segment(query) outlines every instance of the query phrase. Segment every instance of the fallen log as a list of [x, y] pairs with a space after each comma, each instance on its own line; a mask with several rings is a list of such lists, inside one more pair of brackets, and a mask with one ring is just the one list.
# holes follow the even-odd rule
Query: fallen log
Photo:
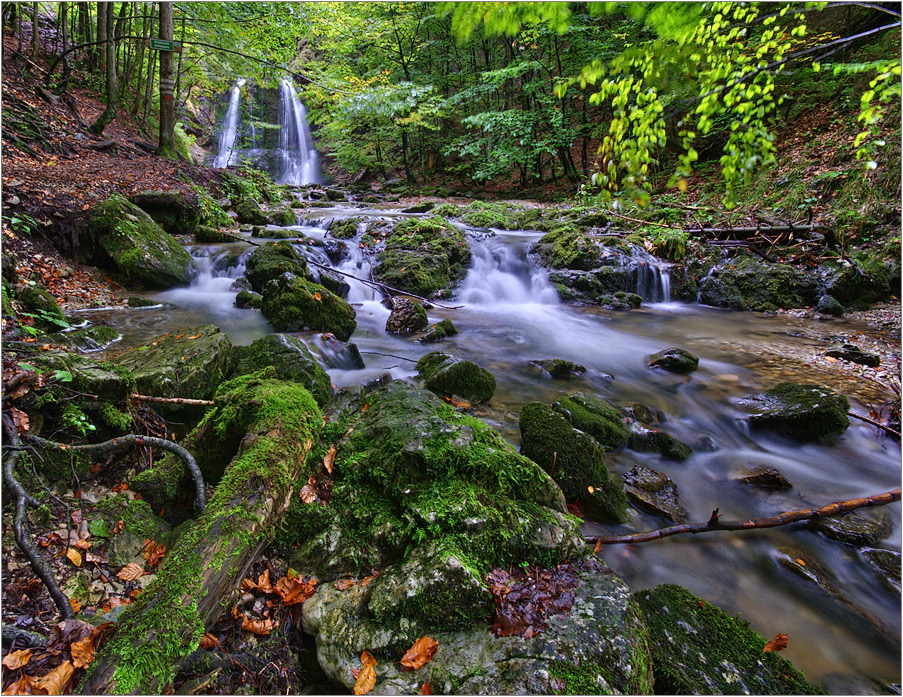
[[164, 694], [170, 688], [180, 662], [197, 648], [203, 634], [231, 603], [231, 597], [265, 545], [269, 542], [292, 497], [294, 480], [306, 476], [305, 459], [322, 421], [316, 402], [300, 384], [278, 382], [271, 370], [233, 380], [220, 388], [216, 406], [194, 432], [199, 460], [217, 458], [230, 461], [204, 513], [187, 530], [166, 557], [155, 579], [119, 619], [114, 637], [103, 647], [79, 687], [81, 694]]
[[186, 406], [212, 406], [216, 403], [211, 400], [203, 400], [199, 399], [158, 397], [134, 393], [128, 396], [131, 401], [141, 401], [154, 403], [171, 404]]
[[642, 533], [619, 535], [585, 536], [586, 543], [601, 544], [631, 544], [655, 540], [675, 535], [688, 533], [693, 534], [718, 531], [729, 531], [776, 527], [799, 521], [832, 516], [860, 508], [882, 505], [901, 500], [901, 488], [878, 495], [833, 503], [819, 508], [785, 512], [772, 517], [744, 520], [721, 521], [718, 509], [714, 510], [709, 520], [705, 523], [681, 524]]

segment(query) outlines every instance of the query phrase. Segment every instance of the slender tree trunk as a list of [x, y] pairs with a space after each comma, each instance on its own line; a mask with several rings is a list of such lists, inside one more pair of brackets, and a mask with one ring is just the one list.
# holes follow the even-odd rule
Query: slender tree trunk
[[23, 39], [23, 13], [21, 7], [17, 13], [17, 50], [21, 53], [22, 49]]
[[140, 130], [146, 130], [148, 122], [151, 105], [155, 70], [158, 51], [151, 51], [149, 55], [149, 62], [146, 87], [144, 96], [143, 115]]
[[[143, 40], [138, 43], [136, 62], [138, 66], [138, 73], [135, 85], [135, 98], [131, 113], [133, 117], [137, 116], [139, 109], [142, 94], [143, 74], [145, 59], [144, 43]], [[147, 33], [148, 21], [146, 15], [142, 20], [142, 28], [141, 35], [142, 39], [147, 37]]]
[[[183, 56], [183, 52], [180, 52], [179, 55], [176, 70], [176, 79], [174, 95], [176, 105], [180, 103], [180, 94], [181, 72]], [[182, 16], [180, 30], [180, 41], [184, 41], [185, 35], [185, 18]]]
[[36, 62], [38, 55], [38, 7], [39, 3], [36, 2], [32, 4], [32, 26], [31, 49], [31, 59]]
[[[174, 70], [173, 51], [160, 51], [160, 118], [159, 141], [157, 153], [163, 157], [176, 158], [174, 129], [175, 125], [174, 82], [173, 76]], [[161, 1], [159, 5], [160, 9], [159, 28], [160, 38], [164, 40], [173, 40], [173, 5], [171, 1]]]
[[[107, 14], [105, 8], [106, 2], [97, 1], [97, 41], [105, 41], [107, 37]], [[106, 63], [105, 44], [103, 44], [99, 50], [98, 63], [99, 70], [105, 70]]]
[[[90, 131], [97, 136], [101, 135], [106, 127], [116, 116], [116, 62], [115, 58], [116, 40], [108, 40], [105, 45], [106, 63], [106, 109], [90, 127]], [[108, 27], [112, 25], [114, 14], [114, 3], [109, 1], [104, 9], [107, 14]]]
[[408, 135], [406, 129], [403, 128], [401, 132], [402, 140], [402, 157], [406, 178], [409, 182], [416, 183], [416, 179], [410, 167], [408, 153], [409, 148]]

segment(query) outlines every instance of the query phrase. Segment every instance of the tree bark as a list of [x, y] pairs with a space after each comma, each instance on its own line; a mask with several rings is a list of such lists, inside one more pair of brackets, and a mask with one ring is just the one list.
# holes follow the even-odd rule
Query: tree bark
[[[102, 134], [107, 125], [116, 118], [116, 96], [117, 82], [116, 78], [115, 41], [108, 40], [104, 45], [105, 49], [106, 69], [106, 108], [89, 129], [94, 135], [98, 136]], [[107, 16], [107, 25], [112, 27], [114, 14], [114, 2], [106, 2], [105, 9]]]
[[31, 49], [31, 59], [36, 62], [38, 55], [38, 9], [39, 3], [36, 2], [32, 4], [32, 26]]
[[[174, 82], [174, 70], [173, 51], [159, 51], [160, 69], [160, 121], [158, 155], [169, 158], [177, 158], [174, 131], [175, 123]], [[169, 1], [162, 1], [158, 4], [160, 8], [159, 31], [161, 39], [171, 41], [173, 37], [173, 4]]]
[[[107, 35], [107, 25], [108, 27], [106, 6], [109, 2], [103, 2], [97, 1], [97, 42], [106, 41]], [[105, 51], [101, 49], [98, 56], [98, 66], [101, 70], [105, 70], [106, 64], [106, 58]]]

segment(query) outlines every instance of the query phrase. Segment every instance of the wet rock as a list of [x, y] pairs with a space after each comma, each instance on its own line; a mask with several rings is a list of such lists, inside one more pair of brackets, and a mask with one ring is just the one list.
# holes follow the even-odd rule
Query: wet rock
[[879, 366], [881, 361], [880, 356], [864, 352], [853, 344], [844, 344], [841, 349], [828, 350], [825, 354], [826, 356], [845, 360], [859, 364], [875, 368]]
[[458, 333], [456, 328], [450, 319], [444, 319], [429, 328], [419, 340], [423, 343], [432, 343], [440, 341], [448, 337]]
[[822, 533], [831, 539], [855, 546], [874, 546], [890, 535], [893, 530], [893, 524], [891, 518], [886, 511], [878, 511], [867, 517], [856, 512], [852, 511], [840, 515], [810, 520], [808, 527]]
[[73, 389], [84, 394], [97, 395], [103, 400], [115, 403], [126, 399], [129, 394], [134, 391], [127, 378], [122, 375], [122, 371], [114, 371], [109, 362], [101, 362], [73, 353], [48, 353], [33, 358], [34, 365], [51, 374], [56, 370], [67, 371], [73, 375], [72, 382], [67, 385]]
[[637, 507], [677, 523], [685, 522], [688, 513], [679, 503], [677, 497], [678, 492], [675, 484], [665, 475], [659, 472], [643, 466], [637, 465], [623, 475], [624, 485], [624, 490], [628, 497]]
[[343, 276], [326, 269], [318, 269], [313, 275], [315, 281], [342, 299], [346, 299], [350, 290], [350, 286]]
[[140, 192], [129, 197], [130, 201], [145, 212], [161, 227], [170, 234], [194, 234], [196, 229], [202, 218], [202, 211], [196, 196], [183, 194], [178, 191], [166, 191], [155, 190]]
[[253, 289], [249, 281], [244, 277], [240, 277], [234, 281], [230, 286], [230, 290], [236, 292], [244, 290], [249, 291]]
[[901, 555], [900, 551], [867, 547], [859, 550], [859, 554], [877, 574], [880, 581], [890, 590], [897, 593], [901, 593]]
[[116, 273], [124, 284], [147, 288], [168, 288], [189, 283], [192, 275], [192, 261], [188, 253], [145, 212], [117, 193], [93, 207], [87, 213], [85, 244], [80, 244], [78, 252], [82, 257], [100, 267], [109, 269]]
[[611, 477], [604, 463], [604, 448], [590, 435], [573, 427], [565, 416], [545, 405], [536, 401], [523, 406], [520, 412], [519, 425], [521, 436], [521, 453], [538, 464], [553, 477], [569, 500], [580, 497], [584, 504], [589, 503], [592, 510], [588, 511], [609, 522], [623, 522], [626, 518], [626, 498], [622, 490], [620, 481]]
[[660, 368], [669, 372], [682, 373], [690, 373], [698, 368], [699, 358], [684, 349], [673, 347], [664, 350], [652, 355], [648, 360], [647, 365], [650, 368]]
[[623, 311], [627, 311], [639, 308], [642, 303], [642, 297], [634, 293], [630, 293], [622, 291], [619, 291], [611, 295], [605, 294], [599, 296], [596, 301], [600, 305], [608, 309]]
[[461, 213], [460, 207], [454, 204], [446, 202], [439, 205], [432, 209], [432, 213], [435, 215], [447, 218], [456, 218], [460, 217]]
[[711, 272], [699, 285], [699, 301], [703, 304], [732, 309], [748, 309], [773, 312], [780, 308], [788, 309], [809, 307], [813, 305], [817, 296], [818, 281], [814, 275], [784, 264], [773, 264], [747, 256], [741, 256], [716, 265]]
[[54, 298], [49, 294], [45, 288], [39, 285], [26, 285], [19, 286], [16, 296], [22, 311], [33, 315], [34, 323], [37, 328], [47, 330], [58, 330], [69, 326], [64, 314]]
[[435, 207], [435, 203], [431, 202], [424, 202], [409, 207], [402, 210], [402, 212], [407, 213], [415, 214], [420, 213], [425, 213], [431, 211]]
[[269, 217], [262, 209], [256, 200], [249, 198], [243, 200], [236, 205], [235, 209], [237, 222], [241, 224], [246, 224], [262, 226], [269, 224]]
[[271, 334], [257, 339], [248, 346], [235, 346], [232, 350], [235, 367], [234, 375], [246, 375], [270, 366], [274, 367], [280, 380], [296, 382], [304, 386], [322, 407], [333, 396], [330, 378], [315, 359], [305, 343], [300, 338], [285, 334]]
[[831, 442], [844, 433], [850, 424], [847, 415], [849, 405], [847, 398], [819, 385], [783, 382], [760, 394], [741, 400], [742, 405], [754, 411], [750, 421], [754, 428], [768, 429], [803, 442]]
[[519, 228], [514, 215], [523, 208], [511, 204], [497, 203], [491, 203], [477, 200], [471, 202], [461, 210], [461, 218], [465, 223], [474, 227], [488, 227], [510, 230]]
[[489, 400], [496, 389], [496, 380], [490, 372], [470, 361], [461, 359], [439, 352], [432, 352], [425, 355], [418, 360], [416, 367], [421, 385], [434, 392], [445, 395], [457, 395], [473, 403], [481, 403]]
[[322, 357], [327, 367], [345, 370], [358, 370], [366, 367], [357, 344], [341, 342], [330, 334], [322, 334], [320, 338], [321, 342]]
[[426, 310], [419, 304], [408, 298], [393, 298], [391, 313], [387, 320], [385, 329], [387, 333], [398, 334], [409, 334], [424, 328], [429, 324]]
[[590, 435], [600, 444], [608, 449], [615, 449], [626, 444], [629, 436], [622, 412], [608, 402], [590, 393], [578, 392], [571, 395], [559, 398], [552, 405], [553, 410], [565, 416], [573, 427]]
[[[91, 520], [102, 519], [109, 534], [106, 538], [94, 536], [95, 547], [101, 542], [109, 564], [117, 568], [133, 563], [145, 564], [144, 549], [148, 538], [159, 543], [164, 541], [170, 530], [168, 525], [156, 515], [147, 501], [133, 498], [123, 492], [100, 499], [94, 508], [98, 517]], [[122, 520], [122, 530], [115, 534], [111, 532], [117, 525]]]
[[245, 309], [260, 309], [262, 305], [263, 296], [260, 294], [253, 291], [245, 290], [240, 290], [236, 296], [234, 303], [236, 308]]
[[328, 226], [328, 231], [331, 236], [338, 239], [351, 239], [356, 237], [359, 225], [363, 220], [360, 218], [349, 218], [344, 220], [337, 220]]
[[900, 258], [885, 259], [871, 251], [860, 250], [852, 252], [851, 256], [854, 266], [843, 260], [834, 260], [826, 262], [820, 266], [819, 270], [824, 280], [824, 287], [829, 293], [847, 308], [864, 309], [871, 303], [884, 299], [890, 294], [899, 294], [901, 274]]
[[835, 298], [830, 295], [823, 295], [820, 296], [816, 305], [815, 310], [818, 314], [839, 317], [843, 316], [845, 309]]
[[645, 428], [638, 424], [634, 424], [630, 431], [629, 443], [631, 449], [641, 452], [657, 452], [664, 458], [677, 461], [683, 461], [689, 458], [692, 453], [691, 447], [662, 430]]
[[232, 368], [231, 343], [226, 335], [213, 325], [209, 324], [168, 333], [154, 339], [145, 346], [128, 349], [109, 359], [113, 363], [130, 371], [134, 375], [138, 393], [169, 398], [210, 399], [216, 389], [230, 373]]
[[655, 681], [654, 694], [818, 694], [823, 692], [776, 652], [762, 652], [766, 642], [745, 620], [733, 617], [677, 585], [663, 585], [633, 594], [646, 618], [652, 645], [656, 647], [652, 654], [652, 671]]
[[348, 254], [348, 248], [345, 243], [334, 239], [325, 238], [319, 242], [319, 246], [328, 257], [333, 264], [337, 264], [343, 260]]
[[[273, 225], [284, 227], [295, 225], [297, 224], [297, 219], [294, 210], [290, 208], [282, 208], [268, 212], [268, 222]], [[298, 236], [297, 232], [289, 231], [294, 236]]]
[[544, 235], [531, 249], [531, 252], [538, 256], [544, 266], [553, 269], [564, 269], [588, 271], [599, 266], [601, 256], [598, 246], [589, 238], [584, 235], [575, 227], [571, 225], [564, 225]]
[[47, 336], [48, 342], [66, 346], [71, 349], [87, 352], [98, 351], [107, 347], [122, 337], [116, 329], [103, 325], [99, 325], [69, 332], [52, 334]]
[[348, 200], [345, 192], [335, 189], [326, 189], [325, 192], [326, 196], [329, 201], [338, 202], [344, 202]]
[[659, 425], [665, 422], [665, 416], [664, 412], [649, 407], [641, 403], [633, 403], [626, 408], [626, 411], [639, 423], [647, 425]]
[[287, 272], [303, 278], [310, 278], [306, 261], [290, 242], [269, 242], [254, 250], [247, 258], [245, 276], [250, 283], [253, 290], [258, 293], [263, 294], [266, 284]]
[[561, 359], [551, 359], [547, 360], [535, 360], [530, 362], [540, 367], [547, 373], [553, 377], [560, 378], [564, 378], [574, 376], [578, 376], [586, 372], [585, 366], [569, 361]]
[[225, 243], [234, 241], [234, 238], [224, 234], [219, 230], [213, 227], [205, 225], [198, 225], [194, 231], [195, 241], [201, 243]]
[[754, 468], [745, 475], [737, 478], [737, 481], [747, 484], [770, 490], [783, 490], [792, 488], [792, 484], [786, 478], [779, 470], [773, 467], [764, 466]]
[[261, 311], [278, 332], [291, 332], [308, 330], [330, 332], [343, 341], [348, 340], [356, 327], [355, 310], [346, 302], [322, 286], [290, 273], [286, 273], [269, 281], [264, 289]]

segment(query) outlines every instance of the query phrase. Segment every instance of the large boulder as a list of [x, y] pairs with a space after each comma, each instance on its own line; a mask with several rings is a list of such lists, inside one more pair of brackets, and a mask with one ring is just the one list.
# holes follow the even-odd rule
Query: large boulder
[[496, 380], [490, 372], [470, 361], [456, 358], [450, 355], [439, 352], [432, 352], [425, 355], [418, 360], [416, 367], [421, 385], [438, 394], [450, 396], [456, 395], [474, 403], [487, 402], [492, 396], [496, 387]]
[[553, 477], [569, 500], [579, 497], [585, 508], [590, 512], [610, 522], [624, 522], [626, 518], [626, 499], [620, 482], [611, 477], [604, 463], [604, 448], [590, 435], [573, 427], [564, 415], [541, 403], [533, 402], [523, 406], [520, 413], [521, 453], [538, 464]]
[[559, 399], [552, 404], [552, 409], [566, 417], [572, 426], [592, 436], [600, 444], [610, 450], [623, 446], [628, 442], [629, 432], [624, 420], [625, 415], [617, 408], [605, 400], [589, 393], [579, 392]]
[[322, 286], [290, 273], [286, 273], [268, 282], [264, 289], [261, 312], [278, 332], [291, 332], [308, 330], [330, 332], [343, 341], [347, 341], [356, 328], [355, 311], [349, 304]]
[[652, 670], [655, 694], [825, 694], [822, 690], [808, 681], [803, 674], [775, 651], [763, 652], [766, 642], [745, 620], [731, 617], [728, 613], [704, 601], [684, 588], [674, 585], [663, 585], [633, 594], [646, 617], [652, 646]]
[[656, 353], [649, 357], [646, 365], [650, 368], [659, 368], [670, 372], [681, 373], [688, 373], [698, 369], [699, 358], [682, 348], [672, 347]]
[[144, 211], [117, 193], [108, 199], [96, 205], [87, 212], [86, 229], [91, 243], [80, 248], [78, 252], [94, 264], [112, 270], [126, 285], [149, 289], [164, 288], [187, 284], [192, 276], [192, 263], [190, 255]]
[[301, 339], [287, 334], [272, 334], [260, 338], [246, 346], [235, 346], [232, 350], [235, 368], [234, 375], [243, 375], [256, 372], [269, 366], [273, 366], [280, 380], [295, 382], [302, 384], [322, 407], [332, 396], [332, 389], [329, 376], [314, 358], [307, 346]]
[[386, 323], [386, 332], [394, 334], [409, 334], [424, 328], [428, 325], [428, 316], [424, 307], [408, 298], [394, 298], [392, 306], [392, 311]]
[[419, 340], [423, 343], [435, 343], [458, 333], [457, 329], [450, 319], [443, 319], [438, 323], [430, 327]]
[[269, 218], [266, 212], [262, 209], [257, 201], [251, 198], [246, 198], [238, 203], [235, 208], [236, 216], [237, 221], [242, 224], [259, 225], [267, 225], [269, 222]]
[[175, 190], [167, 191], [149, 190], [130, 195], [129, 200], [145, 212], [161, 227], [170, 234], [193, 234], [202, 218], [202, 210], [195, 195], [187, 195]]
[[[601, 253], [598, 246], [575, 227], [571, 225], [562, 225], [544, 236], [531, 247], [531, 252], [538, 256], [544, 266], [553, 269], [566, 269], [582, 271], [586, 271], [594, 269], [600, 265]], [[624, 287], [617, 290], [625, 290]]]
[[253, 291], [262, 294], [267, 283], [287, 272], [305, 278], [310, 276], [306, 260], [290, 242], [282, 241], [278, 242], [269, 242], [251, 252], [246, 261], [245, 277], [248, 281]]
[[685, 522], [688, 513], [680, 504], [677, 497], [678, 491], [672, 480], [662, 473], [640, 465], [636, 465], [629, 471], [623, 475], [624, 487], [627, 496], [637, 507], [677, 523]]
[[800, 269], [783, 264], [774, 264], [746, 256], [742, 256], [716, 266], [712, 271], [699, 285], [699, 301], [703, 304], [733, 309], [748, 309], [764, 311], [774, 311], [778, 309], [802, 308], [812, 306], [820, 295], [816, 277]]
[[60, 332], [47, 335], [46, 340], [51, 343], [62, 345], [74, 350], [86, 352], [100, 351], [123, 337], [117, 330], [105, 325], [96, 325], [87, 328], [66, 332]]
[[837, 394], [824, 386], [783, 382], [762, 393], [741, 400], [741, 404], [752, 411], [750, 422], [754, 428], [770, 430], [803, 442], [832, 442], [846, 431], [849, 425], [849, 402], [845, 396]]
[[232, 371], [232, 345], [227, 335], [221, 332], [218, 327], [209, 324], [164, 334], [154, 339], [144, 346], [131, 348], [110, 358], [111, 362], [130, 371], [134, 376], [138, 391], [142, 394], [169, 398], [210, 399], [217, 388]]
[[62, 310], [52, 296], [40, 285], [24, 285], [17, 291], [17, 299], [23, 312], [33, 317], [36, 328], [47, 330], [57, 330], [68, 327], [69, 325]]
[[885, 259], [869, 251], [861, 250], [851, 253], [852, 264], [847, 260], [834, 260], [826, 262], [818, 269], [823, 279], [825, 290], [845, 307], [856, 309], [866, 309], [870, 304], [886, 298], [890, 294], [899, 293], [901, 278], [901, 267], [899, 257], [892, 259]]

